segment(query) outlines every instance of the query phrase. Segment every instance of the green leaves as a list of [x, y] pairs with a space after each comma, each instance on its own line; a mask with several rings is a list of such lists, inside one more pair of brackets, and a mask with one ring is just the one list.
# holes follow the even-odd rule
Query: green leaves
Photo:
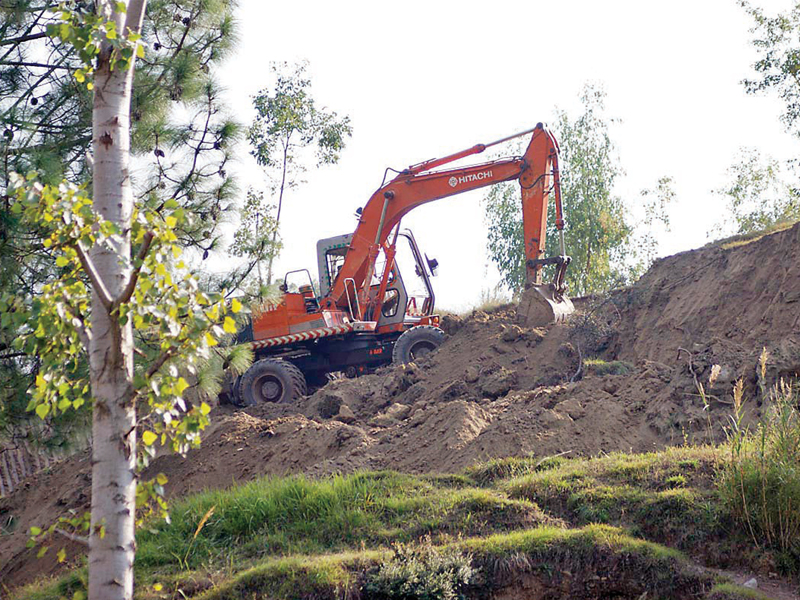
[[[132, 326], [142, 356], [136, 360], [130, 398], [149, 419], [149, 428], [142, 433], [139, 461], [143, 467], [154, 454], [157, 440], [182, 454], [200, 443], [200, 434], [207, 425], [210, 410], [205, 402], [193, 407], [184, 398], [200, 368], [206, 364], [222, 336], [236, 333], [236, 323], [230, 315], [243, 309], [238, 301], [228, 307], [223, 295], [201, 292], [196, 278], [178, 258], [181, 250], [176, 232], [187, 216], [174, 202], [161, 212], [136, 211], [130, 229], [133, 256], [128, 273], [135, 285], [128, 301], [115, 300], [111, 307], [121, 326]], [[2, 295], [0, 306], [4, 326], [19, 330], [15, 347], [40, 359], [39, 371], [30, 390], [29, 409], [42, 419], [90, 405], [92, 400], [86, 352], [92, 333], [91, 323], [92, 307], [91, 291], [80, 255], [94, 246], [116, 243], [120, 229], [95, 213], [84, 189], [64, 183], [50, 187], [14, 174], [9, 192], [21, 217], [44, 233], [47, 246], [55, 254], [59, 275], [41, 288], [40, 293], [31, 303], [11, 294]]]
[[[291, 66], [285, 63], [273, 63], [272, 70], [275, 75], [275, 82], [271, 89], [261, 90], [254, 99], [257, 116], [248, 133], [248, 137], [253, 147], [252, 154], [263, 167], [281, 169], [283, 164], [291, 164], [298, 173], [303, 171], [302, 165], [294, 158], [300, 149], [309, 147], [315, 148], [318, 165], [338, 163], [339, 156], [352, 132], [349, 117], [339, 117], [335, 112], [319, 109], [310, 94], [311, 81], [304, 75], [308, 64], [304, 62]], [[288, 154], [289, 160], [283, 160]]]
[[751, 31], [757, 36], [751, 41], [759, 55], [759, 59], [752, 65], [759, 77], [743, 81], [746, 91], [752, 94], [771, 92], [776, 92], [786, 106], [781, 118], [787, 130], [796, 136], [800, 136], [800, 80], [797, 76], [800, 72], [800, 45], [798, 45], [798, 31], [800, 31], [800, 6], [795, 1], [789, 11], [772, 16], [768, 16], [760, 9], [743, 0], [740, 3], [753, 20], [754, 27]]
[[[145, 53], [139, 42], [141, 36], [133, 32], [120, 36], [114, 18], [107, 18], [93, 11], [74, 9], [62, 3], [60, 7], [60, 16], [61, 22], [48, 25], [47, 30], [48, 36], [70, 45], [75, 49], [82, 66], [74, 71], [73, 75], [79, 83], [86, 83], [88, 90], [93, 90], [93, 78], [101, 52], [104, 47], [110, 47], [109, 66], [112, 71], [118, 67], [125, 70], [131, 67], [134, 53], [142, 59]], [[126, 4], [122, 2], [115, 2], [115, 11], [123, 14], [126, 10]]]
[[[563, 112], [558, 113], [556, 131], [561, 150], [560, 168], [566, 227], [567, 253], [573, 257], [567, 272], [568, 292], [574, 296], [603, 291], [625, 282], [630, 275], [629, 262], [636, 258], [636, 249], [632, 242], [632, 229], [628, 210], [623, 200], [615, 194], [614, 185], [621, 171], [610, 135], [611, 120], [604, 115], [604, 91], [587, 85], [582, 94], [583, 112], [574, 119]], [[486, 215], [489, 228], [487, 250], [500, 271], [505, 285], [514, 293], [522, 292], [525, 281], [525, 254], [519, 186], [515, 183], [492, 187], [485, 199]], [[558, 253], [554, 203], [550, 202], [548, 209], [547, 256]]]

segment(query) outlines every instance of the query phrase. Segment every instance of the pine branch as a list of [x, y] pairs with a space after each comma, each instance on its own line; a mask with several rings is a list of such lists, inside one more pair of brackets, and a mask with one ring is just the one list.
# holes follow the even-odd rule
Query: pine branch
[[53, 65], [45, 63], [34, 62], [14, 61], [0, 61], [0, 66], [34, 67], [56, 69], [70, 70], [70, 67], [58, 65]]
[[0, 46], [15, 45], [26, 42], [49, 37], [45, 31], [40, 33], [32, 34], [18, 37], [14, 38], [7, 39], [0, 41]]

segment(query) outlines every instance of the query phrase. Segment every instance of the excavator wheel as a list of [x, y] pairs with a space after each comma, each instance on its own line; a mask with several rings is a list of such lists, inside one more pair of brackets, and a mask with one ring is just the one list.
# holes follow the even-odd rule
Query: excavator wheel
[[412, 362], [426, 355], [440, 346], [444, 340], [445, 335], [443, 330], [437, 327], [426, 325], [418, 325], [404, 332], [397, 340], [394, 345], [392, 355], [392, 363], [399, 364]]
[[237, 386], [239, 406], [253, 405], [265, 402], [272, 403], [287, 403], [307, 394], [307, 387], [304, 375], [296, 366], [284, 360], [267, 358], [259, 360], [252, 365], [242, 376]]
[[555, 323], [563, 322], [575, 309], [569, 297], [557, 295], [554, 288], [550, 283], [546, 285], [534, 285], [524, 291], [520, 300], [517, 311], [517, 320], [519, 324], [528, 327], [540, 327]]

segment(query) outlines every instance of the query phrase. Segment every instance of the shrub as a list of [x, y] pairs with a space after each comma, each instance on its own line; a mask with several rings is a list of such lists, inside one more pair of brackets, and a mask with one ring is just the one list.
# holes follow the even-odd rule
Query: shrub
[[743, 426], [743, 386], [740, 380], [734, 390], [734, 411], [728, 431], [729, 453], [720, 470], [719, 487], [723, 501], [733, 517], [744, 526], [756, 545], [770, 547], [781, 552], [784, 564], [800, 564], [800, 412], [798, 408], [798, 396], [789, 383], [781, 382], [770, 392], [771, 404], [767, 419], [752, 432]]
[[438, 548], [431, 543], [430, 538], [426, 538], [419, 544], [395, 544], [391, 557], [368, 576], [364, 589], [370, 598], [387, 599], [451, 600], [464, 598], [463, 591], [472, 581], [476, 571], [471, 565], [472, 557], [453, 548]]

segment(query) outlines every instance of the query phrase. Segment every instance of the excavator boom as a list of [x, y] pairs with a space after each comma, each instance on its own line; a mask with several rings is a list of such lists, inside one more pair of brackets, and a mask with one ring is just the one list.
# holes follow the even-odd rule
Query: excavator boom
[[[563, 237], [564, 224], [558, 167], [558, 145], [552, 133], [540, 123], [535, 128], [486, 144], [480, 144], [448, 156], [423, 162], [406, 169], [374, 193], [362, 211], [341, 269], [322, 303], [323, 307], [351, 310], [354, 303], [353, 294], [358, 294], [359, 319], [366, 320], [382, 300], [383, 285], [377, 295], [370, 295], [376, 260], [381, 250], [388, 254], [392, 244], [389, 239], [393, 231], [397, 232], [401, 220], [409, 212], [422, 204], [502, 182], [518, 180], [521, 188], [526, 267], [526, 291], [523, 297], [521, 314], [526, 325], [536, 326], [559, 320], [572, 311], [571, 303], [565, 296], [564, 272], [570, 261], [565, 252]], [[532, 133], [527, 149], [522, 156], [448, 170], [434, 170], [466, 157], [484, 152], [488, 147]], [[556, 212], [556, 227], [560, 236], [560, 256], [544, 258], [547, 230], [547, 211], [551, 192], [554, 197]], [[548, 264], [556, 264], [556, 276], [551, 284], [542, 284], [542, 268]]]

